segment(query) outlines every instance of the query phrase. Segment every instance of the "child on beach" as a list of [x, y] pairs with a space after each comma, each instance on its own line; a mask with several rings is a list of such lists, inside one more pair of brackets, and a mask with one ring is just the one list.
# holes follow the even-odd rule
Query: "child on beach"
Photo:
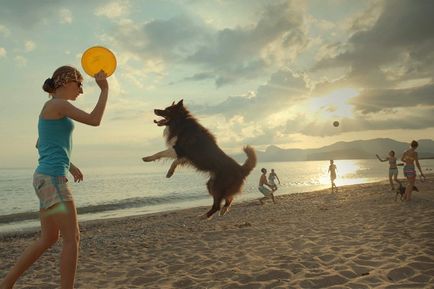
[[332, 192], [337, 191], [337, 187], [335, 183], [337, 169], [336, 165], [335, 165], [333, 160], [330, 160], [330, 167], [329, 165], [328, 171], [330, 174], [331, 184], [331, 188]]
[[258, 189], [264, 196], [264, 197], [259, 199], [259, 200], [262, 206], [264, 204], [264, 200], [271, 198], [274, 204], [276, 203], [274, 197], [273, 193], [274, 191], [267, 188], [265, 185], [271, 188], [271, 184], [268, 183], [266, 175], [267, 171], [265, 168], [262, 168], [261, 170], [262, 174], [260, 177]]
[[410, 148], [405, 151], [400, 159], [405, 163], [403, 170], [404, 174], [408, 181], [405, 192], [404, 197], [404, 201], [411, 201], [411, 194], [416, 180], [416, 176], [415, 163], [420, 173], [421, 177], [425, 178], [418, 160], [418, 154], [416, 150], [418, 146], [418, 142], [414, 140], [411, 143]]
[[105, 109], [108, 96], [108, 85], [105, 72], [101, 71], [95, 75], [95, 80], [101, 91], [98, 101], [91, 113], [83, 112], [68, 101], [75, 101], [78, 96], [83, 93], [82, 86], [83, 77], [78, 70], [70, 66], [63, 66], [55, 70], [51, 78], [47, 79], [43, 85], [43, 90], [49, 93], [51, 97], [44, 105], [38, 118], [38, 140], [36, 145], [39, 155], [39, 163], [33, 176], [33, 185], [40, 204], [40, 212], [41, 234], [40, 238], [27, 248], [0, 284], [0, 289], [11, 289], [19, 277], [49, 248], [58, 241], [60, 233], [63, 239], [63, 246], [60, 261], [60, 289], [74, 288], [74, 282], [78, 257], [80, 235], [76, 209], [71, 191], [68, 185], [66, 176], [68, 172], [73, 176], [75, 182], [83, 181], [83, 175], [79, 168], [70, 162], [70, 158], [72, 147], [72, 132], [74, 128], [73, 120], [92, 126], [99, 126]]
[[[393, 191], [395, 190], [394, 183], [393, 181], [394, 180], [399, 186], [400, 187], [402, 186], [401, 182], [397, 179], [398, 171], [397, 165], [403, 165], [401, 164], [397, 164], [397, 158], [395, 157], [395, 153], [392, 149], [389, 153], [388, 157], [384, 158], [386, 159], [381, 159], [379, 155], [377, 153], [376, 155], [377, 159], [382, 162], [384, 162], [388, 161], [389, 163], [389, 181], [391, 186], [391, 190]], [[393, 175], [393, 180], [391, 179]]]
[[279, 183], [280, 186], [280, 180], [274, 170], [275, 169], [271, 169], [271, 173], [269, 175], [268, 179], [268, 183], [270, 184], [273, 191], [273, 192], [277, 190], [277, 184], [275, 183], [275, 179], [277, 179]]

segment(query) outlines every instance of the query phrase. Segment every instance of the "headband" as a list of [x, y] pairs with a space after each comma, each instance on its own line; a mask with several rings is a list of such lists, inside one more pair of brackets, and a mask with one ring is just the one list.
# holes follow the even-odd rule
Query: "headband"
[[82, 80], [81, 74], [80, 76], [75, 69], [74, 71], [69, 71], [61, 74], [53, 78], [52, 79], [54, 86], [55, 89], [64, 85], [67, 83], [74, 81], [77, 82], [81, 82]]

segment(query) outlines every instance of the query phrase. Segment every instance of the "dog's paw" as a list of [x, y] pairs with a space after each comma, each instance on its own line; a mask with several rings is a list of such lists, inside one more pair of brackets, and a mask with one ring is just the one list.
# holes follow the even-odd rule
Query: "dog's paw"
[[153, 158], [149, 156], [148, 157], [144, 157], [141, 159], [145, 162], [149, 162], [153, 161]]
[[211, 220], [212, 218], [212, 216], [208, 217], [207, 214], [202, 214], [204, 215], [200, 215], [199, 218], [201, 220]]
[[219, 214], [220, 216], [224, 216], [229, 210], [229, 207], [224, 207], [220, 210]]
[[168, 171], [166, 175], [166, 178], [170, 178], [172, 175], [173, 177], [174, 171]]

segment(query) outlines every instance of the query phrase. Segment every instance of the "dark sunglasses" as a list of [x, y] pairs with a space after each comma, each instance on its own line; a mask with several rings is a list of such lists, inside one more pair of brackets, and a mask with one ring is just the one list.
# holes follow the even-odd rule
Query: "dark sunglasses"
[[79, 88], [83, 88], [82, 82], [76, 81], [72, 81], [76, 83], [77, 83], [77, 84]]

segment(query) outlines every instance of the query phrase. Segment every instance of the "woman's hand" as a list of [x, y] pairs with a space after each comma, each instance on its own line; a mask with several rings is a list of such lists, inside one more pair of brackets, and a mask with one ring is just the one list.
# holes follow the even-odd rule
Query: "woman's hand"
[[420, 179], [423, 183], [426, 179], [425, 175], [421, 172], [420, 177]]
[[108, 86], [107, 77], [106, 73], [102, 70], [101, 71], [97, 73], [94, 75], [95, 79], [95, 80], [97, 84], [100, 88], [102, 91], [107, 90], [108, 90]]
[[83, 175], [79, 168], [78, 168], [74, 165], [71, 162], [69, 171], [74, 178], [74, 182], [78, 182], [83, 181]]

